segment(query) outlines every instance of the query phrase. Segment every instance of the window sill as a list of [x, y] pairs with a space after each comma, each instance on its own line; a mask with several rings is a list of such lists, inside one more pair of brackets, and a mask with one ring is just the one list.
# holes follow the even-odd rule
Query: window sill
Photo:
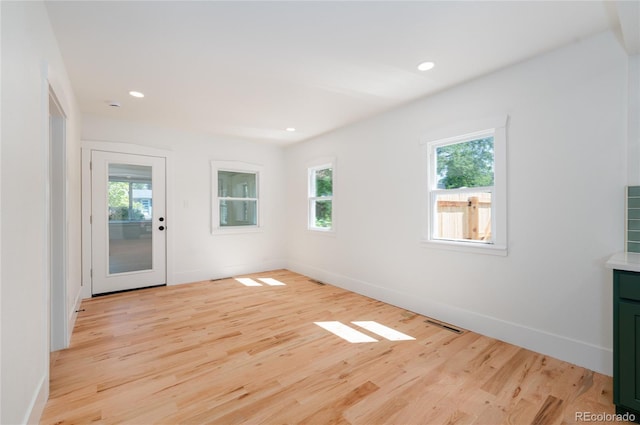
[[506, 246], [493, 244], [486, 244], [470, 242], [464, 242], [440, 240], [428, 240], [424, 239], [420, 241], [423, 247], [430, 248], [471, 253], [483, 254], [487, 255], [506, 256], [508, 254]]
[[335, 237], [335, 231], [332, 227], [332, 229], [326, 229], [309, 227], [306, 229], [311, 233], [312, 233], [325, 236]]
[[255, 233], [259, 233], [263, 231], [261, 227], [257, 226], [238, 226], [236, 227], [220, 227], [213, 229], [212, 234], [217, 235], [245, 234]]

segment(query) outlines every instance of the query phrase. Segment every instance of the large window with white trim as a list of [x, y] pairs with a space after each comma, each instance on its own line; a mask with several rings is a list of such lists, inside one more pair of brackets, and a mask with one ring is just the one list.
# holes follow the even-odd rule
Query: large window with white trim
[[332, 163], [311, 167], [308, 170], [308, 228], [314, 230], [329, 231], [333, 230], [333, 202], [334, 180], [334, 168]]
[[427, 209], [425, 242], [446, 247], [455, 247], [474, 250], [501, 251], [506, 253], [506, 135], [504, 126], [431, 141], [425, 144], [428, 170], [426, 199]]

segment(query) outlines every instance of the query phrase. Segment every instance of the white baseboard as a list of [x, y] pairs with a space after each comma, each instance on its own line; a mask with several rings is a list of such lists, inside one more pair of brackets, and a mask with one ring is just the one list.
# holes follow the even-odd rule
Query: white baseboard
[[609, 376], [613, 375], [613, 350], [548, 332], [451, 306], [379, 286], [360, 280], [296, 262], [289, 262], [287, 269], [300, 273], [323, 282], [349, 290], [411, 311], [444, 322], [490, 337], [497, 339], [595, 371]]
[[31, 425], [38, 425], [47, 401], [49, 397], [49, 377], [47, 372], [41, 379], [38, 386], [37, 392], [35, 393], [33, 398], [26, 413], [23, 423]]
[[286, 268], [286, 262], [282, 260], [275, 260], [256, 263], [233, 265], [218, 267], [214, 270], [195, 270], [191, 271], [174, 273], [174, 278], [175, 284], [180, 284], [196, 282], [208, 280], [261, 272], [265, 271], [282, 269]]

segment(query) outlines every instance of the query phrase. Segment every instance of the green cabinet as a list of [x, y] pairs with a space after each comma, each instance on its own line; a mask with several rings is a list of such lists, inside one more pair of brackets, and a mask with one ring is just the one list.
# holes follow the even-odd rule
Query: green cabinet
[[618, 413], [630, 413], [634, 414], [636, 421], [640, 420], [640, 273], [620, 270], [614, 270], [614, 402]]

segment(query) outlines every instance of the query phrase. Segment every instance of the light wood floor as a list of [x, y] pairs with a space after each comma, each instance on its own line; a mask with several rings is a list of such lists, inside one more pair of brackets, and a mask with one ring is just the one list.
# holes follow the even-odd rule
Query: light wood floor
[[[458, 334], [424, 322], [428, 318], [328, 285], [319, 285], [298, 274], [282, 270], [249, 276], [276, 278], [287, 286], [246, 287], [232, 279], [142, 290], [83, 301], [70, 348], [53, 354], [50, 397], [41, 424], [127, 423], [132, 424], [399, 424], [549, 424], [576, 423], [576, 412], [613, 413], [611, 378], [558, 360], [467, 331]], [[359, 328], [380, 342], [352, 344], [315, 325], [314, 321], [339, 321], [354, 328], [350, 321], [372, 320], [417, 338], [413, 341], [390, 341]]]

